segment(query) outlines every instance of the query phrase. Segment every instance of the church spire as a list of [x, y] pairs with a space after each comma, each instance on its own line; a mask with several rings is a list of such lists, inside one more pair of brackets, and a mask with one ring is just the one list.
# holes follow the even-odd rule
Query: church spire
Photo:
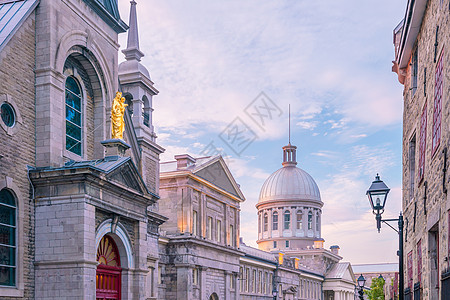
[[140, 61], [144, 54], [140, 51], [139, 46], [139, 41], [138, 28], [137, 19], [136, 4], [135, 0], [130, 1], [131, 5], [129, 23], [128, 37], [127, 44], [127, 48], [122, 51], [125, 55], [125, 60], [135, 60]]
[[283, 161], [282, 165], [285, 167], [291, 166], [295, 166], [297, 165], [296, 156], [296, 151], [297, 147], [292, 145], [291, 145], [290, 141], [291, 133], [290, 127], [291, 123], [290, 114], [290, 103], [289, 106], [289, 141], [288, 145], [283, 147]]

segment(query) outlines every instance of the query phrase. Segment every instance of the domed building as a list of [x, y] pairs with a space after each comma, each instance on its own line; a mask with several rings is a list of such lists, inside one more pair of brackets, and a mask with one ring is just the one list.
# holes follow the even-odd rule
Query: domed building
[[321, 237], [321, 218], [323, 203], [321, 200], [319, 188], [313, 178], [305, 171], [297, 167], [296, 154], [297, 147], [289, 144], [283, 148], [283, 157], [282, 168], [276, 171], [266, 180], [261, 189], [259, 200], [255, 207], [258, 209], [258, 239], [257, 241], [259, 249], [267, 251], [288, 249], [292, 250], [311, 249], [316, 243], [316, 247], [320, 246], [324, 243]]

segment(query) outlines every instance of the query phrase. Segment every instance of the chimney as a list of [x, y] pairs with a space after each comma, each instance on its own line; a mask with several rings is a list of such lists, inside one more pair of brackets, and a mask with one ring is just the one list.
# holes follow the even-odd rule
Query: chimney
[[334, 254], [339, 255], [339, 251], [340, 247], [337, 245], [332, 245], [330, 248], [331, 252]]
[[175, 155], [174, 158], [176, 159], [177, 163], [177, 169], [184, 169], [194, 164], [195, 164], [196, 160], [194, 158], [187, 154], [184, 154], [180, 155]]

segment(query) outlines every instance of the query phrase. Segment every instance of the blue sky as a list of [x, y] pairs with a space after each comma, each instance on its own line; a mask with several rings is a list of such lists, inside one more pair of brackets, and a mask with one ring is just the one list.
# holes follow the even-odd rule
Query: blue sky
[[[308, 172], [316, 181], [320, 189], [323, 203], [322, 234], [326, 247], [337, 244], [344, 259], [353, 263], [395, 262], [398, 239], [395, 232], [385, 226], [378, 234], [365, 192], [378, 171], [392, 190], [387, 205], [386, 217], [396, 217], [401, 208], [401, 182], [402, 88], [391, 68], [394, 55], [392, 31], [404, 16], [406, 1], [379, 0], [305, 1], [174, 1], [137, 0], [141, 50], [147, 55], [141, 61], [147, 66], [160, 94], [154, 98], [154, 120], [159, 144], [166, 148], [161, 160], [172, 160], [175, 154], [187, 153], [199, 157], [212, 142], [216, 149], [229, 156], [229, 166], [247, 199], [241, 206], [241, 235], [247, 244], [256, 246], [257, 222], [255, 205], [262, 185], [267, 177], [281, 167], [282, 147], [288, 143], [288, 105], [291, 104], [291, 142], [298, 147], [298, 166]], [[235, 125], [246, 130], [247, 136], [238, 143], [230, 140], [230, 130]], [[271, 115], [261, 107], [259, 113], [266, 113], [265, 121], [250, 113], [262, 101], [269, 104]], [[128, 23], [129, 1], [120, 0], [119, 4], [122, 18]], [[126, 45], [126, 35], [122, 34], [119, 39], [123, 49]], [[269, 98], [261, 100], [261, 91]]]

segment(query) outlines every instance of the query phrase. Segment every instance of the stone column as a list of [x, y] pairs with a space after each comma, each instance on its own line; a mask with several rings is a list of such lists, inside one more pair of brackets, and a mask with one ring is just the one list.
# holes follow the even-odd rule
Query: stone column
[[[201, 299], [206, 299], [207, 295], [206, 294], [207, 287], [206, 286], [207, 273], [208, 267], [200, 267], [200, 293]], [[183, 298], [177, 298], [180, 299], [185, 299]]]
[[176, 265], [177, 273], [177, 299], [184, 299], [188, 300], [192, 299], [192, 268], [191, 266], [186, 264], [181, 264], [183, 265]]
[[230, 300], [231, 298], [231, 294], [230, 281], [234, 279], [230, 278], [232, 277], [232, 272], [228, 271], [224, 271], [224, 279], [225, 288], [224, 286], [225, 296], [224, 300]]

